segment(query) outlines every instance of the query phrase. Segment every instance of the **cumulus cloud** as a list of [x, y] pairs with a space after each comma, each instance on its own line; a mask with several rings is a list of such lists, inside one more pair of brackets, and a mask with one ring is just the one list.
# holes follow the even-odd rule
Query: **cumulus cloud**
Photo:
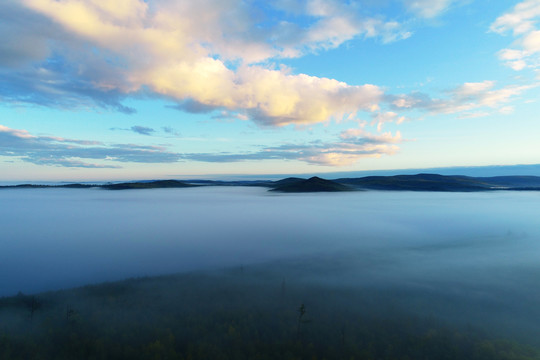
[[78, 66], [68, 63], [64, 57], [52, 57], [47, 62], [40, 64], [34, 64], [18, 71], [14, 71], [10, 69], [0, 69], [0, 76], [2, 80], [0, 87], [0, 101], [14, 105], [29, 104], [64, 109], [80, 109], [85, 110], [97, 107], [121, 112], [127, 114], [133, 114], [136, 110], [121, 103], [127, 95], [119, 89], [111, 88], [95, 88], [93, 76], [100, 73], [105, 77], [105, 72], [99, 70], [88, 62]]
[[[152, 93], [177, 102], [179, 109], [192, 112], [240, 111], [262, 125], [278, 126], [321, 122], [340, 118], [362, 110], [370, 111], [378, 106], [382, 93], [379, 87], [369, 84], [356, 86], [330, 79], [290, 73], [287, 69], [274, 67], [266, 61], [298, 56], [337, 47], [354, 38], [374, 38], [389, 42], [407, 38], [410, 34], [399, 22], [363, 14], [361, 6], [354, 2], [312, 0], [298, 1], [295, 6], [302, 16], [285, 17], [278, 21], [266, 16], [259, 3], [234, 0], [175, 1], [171, 0], [113, 0], [105, 2], [92, 0], [8, 0], [9, 6], [3, 5], [5, 18], [11, 18], [18, 10], [20, 25], [0, 29], [3, 38], [11, 34], [14, 45], [1, 45], [15, 60], [9, 62], [14, 64], [25, 58], [30, 65], [18, 71], [5, 71], [1, 74], [8, 81], [0, 89], [1, 100], [13, 103], [32, 103], [47, 106], [70, 107], [87, 107], [98, 106], [131, 113], [135, 110], [122, 105], [123, 98], [136, 94]], [[283, 12], [283, 2], [276, 1], [268, 5]]]
[[2, 34], [2, 40], [0, 43], [0, 67], [5, 67], [13, 70], [22, 67], [34, 61], [40, 60], [49, 55], [50, 51], [47, 44], [48, 37], [53, 35], [56, 29], [54, 25], [48, 20], [29, 10], [22, 7], [14, 0], [3, 0], [0, 4], [0, 34]]
[[381, 135], [375, 135], [368, 133], [361, 129], [351, 129], [341, 133], [338, 141], [332, 142], [314, 141], [307, 144], [288, 144], [272, 147], [266, 147], [256, 152], [246, 153], [228, 153], [184, 154], [185, 158], [191, 160], [209, 162], [231, 162], [257, 160], [296, 160], [305, 162], [310, 164], [328, 166], [342, 166], [352, 164], [365, 157], [379, 157], [383, 155], [391, 155], [400, 150], [396, 144], [402, 142], [401, 134], [398, 131], [395, 136], [390, 133], [385, 133]]
[[[144, 146], [132, 144], [112, 144], [108, 145], [101, 142], [81, 140], [47, 136], [35, 136], [25, 130], [13, 129], [0, 124], [0, 156], [15, 157], [27, 162], [42, 165], [50, 165], [68, 167], [103, 168], [119, 168], [118, 163], [127, 162], [150, 163], [172, 163], [180, 160], [180, 155], [169, 152], [164, 147], [150, 146]], [[98, 160], [99, 163], [88, 162]]]
[[537, 23], [540, 16], [540, 0], [526, 0], [515, 5], [513, 9], [497, 18], [491, 25], [490, 30], [500, 34], [511, 32], [516, 39], [513, 44], [515, 48], [509, 48], [501, 50], [498, 54], [499, 58], [504, 61], [506, 65], [517, 71], [523, 70], [528, 67], [535, 68], [540, 67], [540, 32], [537, 28]]

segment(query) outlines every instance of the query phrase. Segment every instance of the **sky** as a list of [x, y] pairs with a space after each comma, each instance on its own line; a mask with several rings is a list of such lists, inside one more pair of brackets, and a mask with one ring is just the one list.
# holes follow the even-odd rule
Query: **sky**
[[540, 0], [511, 1], [489, 0], [260, 0], [1, 0], [0, 11], [0, 181], [75, 181], [212, 177], [223, 175], [299, 174], [442, 167], [539, 164], [540, 104]]

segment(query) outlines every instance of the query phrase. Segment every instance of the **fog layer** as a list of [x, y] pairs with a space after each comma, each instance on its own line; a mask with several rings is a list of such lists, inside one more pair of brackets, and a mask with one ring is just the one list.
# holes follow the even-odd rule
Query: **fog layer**
[[422, 313], [444, 313], [455, 320], [491, 322], [514, 331], [538, 333], [537, 323], [540, 313], [536, 305], [540, 300], [540, 228], [537, 223], [540, 212], [540, 192], [447, 193], [365, 192], [322, 194], [272, 194], [261, 188], [218, 187], [183, 189], [160, 189], [129, 191], [110, 191], [87, 189], [14, 189], [0, 191], [0, 296], [38, 292], [131, 277], [242, 266], [259, 263], [275, 263], [276, 272], [297, 267], [296, 278], [327, 285], [370, 288], [385, 292], [399, 300], [397, 305]]

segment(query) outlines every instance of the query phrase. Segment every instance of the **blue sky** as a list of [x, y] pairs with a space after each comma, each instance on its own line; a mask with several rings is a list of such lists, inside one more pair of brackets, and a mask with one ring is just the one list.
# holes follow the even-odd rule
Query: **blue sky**
[[372, 0], [357, 1], [299, 0], [249, 1], [229, 0], [177, 1], [169, 0], [6, 0], [0, 4], [0, 43], [0, 181], [49, 180], [100, 180], [207, 177], [219, 174], [294, 174], [439, 167], [529, 164], [540, 163], [539, 87], [540, 45], [540, 0], [513, 1], [477, 0]]

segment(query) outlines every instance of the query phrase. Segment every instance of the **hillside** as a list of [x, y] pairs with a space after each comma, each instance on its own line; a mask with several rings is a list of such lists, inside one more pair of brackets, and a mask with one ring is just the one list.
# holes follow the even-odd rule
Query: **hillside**
[[540, 359], [540, 350], [525, 343], [488, 334], [481, 328], [458, 326], [431, 315], [424, 317], [396, 305], [395, 293], [378, 290], [314, 284], [297, 262], [279, 263], [279, 270], [267, 266], [235, 268], [212, 272], [201, 272], [135, 279], [30, 295], [21, 294], [0, 299], [0, 360], [46, 359], [127, 359], [131, 360], [162, 359], [436, 359], [506, 360], [510, 359], [535, 360]]
[[414, 175], [371, 176], [356, 178], [341, 178], [333, 180], [327, 180], [316, 176], [308, 179], [293, 177], [285, 178], [277, 181], [261, 180], [252, 180], [248, 181], [192, 180], [183, 181], [175, 180], [156, 180], [101, 184], [76, 183], [56, 185], [26, 184], [0, 186], [0, 189], [58, 188], [73, 188], [77, 189], [92, 188], [99, 188], [107, 190], [147, 189], [164, 188], [183, 188], [199, 186], [253, 186], [270, 188], [270, 191], [281, 192], [333, 192], [357, 190], [425, 191], [462, 192], [505, 190], [521, 190], [540, 191], [540, 177], [534, 176], [506, 176], [484, 177], [473, 177], [458, 175], [447, 176], [443, 175], [422, 173]]
[[380, 190], [432, 191], [462, 192], [477, 191], [502, 190], [540, 190], [540, 177], [524, 176], [486, 177], [450, 176], [446, 176], [435, 174], [418, 174], [416, 175], [373, 176], [358, 178], [345, 178], [334, 180], [338, 183], [355, 187], [359, 189]]
[[318, 177], [313, 177], [306, 180], [304, 179], [290, 178], [286, 179], [276, 182], [278, 185], [269, 191], [282, 192], [331, 192], [350, 191], [353, 189], [348, 186], [338, 183], [334, 181], [322, 179]]
[[155, 180], [157, 181], [143, 182], [130, 182], [113, 184], [109, 184], [100, 186], [101, 188], [109, 190], [115, 190], [138, 189], [166, 188], [181, 188], [199, 186], [176, 180]]

